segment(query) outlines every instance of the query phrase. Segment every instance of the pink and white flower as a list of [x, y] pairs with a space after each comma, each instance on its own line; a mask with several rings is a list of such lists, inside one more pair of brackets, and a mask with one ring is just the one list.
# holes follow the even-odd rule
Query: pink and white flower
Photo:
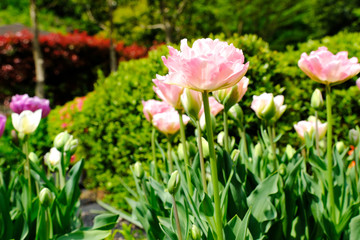
[[206, 91], [210, 92], [231, 87], [238, 83], [246, 73], [249, 65], [249, 63], [244, 64], [244, 57], [243, 52], [232, 45], [218, 40], [206, 39], [200, 39], [196, 40], [191, 49], [187, 43], [187, 39], [183, 39], [181, 42], [180, 51], [177, 50], [169, 46], [169, 54], [168, 58], [163, 56], [162, 59], [164, 63], [169, 69], [169, 74], [165, 81], [167, 83], [191, 89], [202, 92]]
[[319, 47], [317, 51], [312, 51], [309, 56], [305, 53], [302, 53], [300, 60], [298, 61], [298, 65], [303, 72], [313, 80], [327, 85], [334, 85], [342, 83], [355, 76], [360, 72], [360, 65], [357, 58], [355, 57], [348, 59], [348, 51], [343, 51], [339, 52], [335, 55], [329, 51], [326, 47]]

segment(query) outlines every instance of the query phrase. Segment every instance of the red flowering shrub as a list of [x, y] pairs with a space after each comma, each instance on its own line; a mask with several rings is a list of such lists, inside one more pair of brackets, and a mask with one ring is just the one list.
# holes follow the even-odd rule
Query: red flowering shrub
[[[109, 51], [110, 41], [107, 39], [90, 36], [85, 32], [76, 32], [65, 35], [54, 33], [46, 35], [41, 35], [39, 39], [43, 54], [45, 63], [47, 97], [51, 99], [52, 104], [61, 104], [77, 96], [85, 94], [93, 89], [93, 84], [97, 78], [97, 70], [101, 69], [107, 75], [109, 67]], [[0, 96], [1, 103], [6, 97], [17, 93], [21, 94], [26, 93], [33, 95], [35, 81], [35, 74], [31, 43], [32, 35], [29, 31], [25, 30], [14, 34], [6, 34], [0, 37], [0, 86], [2, 90]], [[117, 55], [119, 61], [147, 57], [148, 48], [134, 44], [126, 47], [123, 42], [118, 42], [115, 47]]]

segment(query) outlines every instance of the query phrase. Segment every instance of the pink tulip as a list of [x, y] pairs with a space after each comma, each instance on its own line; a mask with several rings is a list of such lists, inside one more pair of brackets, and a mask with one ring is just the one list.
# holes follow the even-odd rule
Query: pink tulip
[[49, 100], [45, 99], [42, 99], [36, 96], [32, 97], [29, 97], [27, 93], [23, 95], [14, 95], [11, 100], [10, 105], [11, 110], [16, 113], [19, 114], [23, 111], [25, 110], [29, 110], [33, 112], [34, 112], [39, 109], [43, 110], [42, 111], [42, 118], [45, 118], [49, 113], [51, 109], [50, 108], [50, 104]]
[[[217, 101], [214, 97], [209, 97], [210, 112], [214, 117], [220, 112], [224, 109], [224, 106]], [[204, 109], [203, 104], [201, 110], [200, 108], [199, 116], [200, 116], [204, 113]]]
[[156, 114], [172, 110], [174, 110], [168, 103], [151, 99], [151, 100], [146, 101], [142, 101], [143, 107], [143, 112], [146, 118], [150, 123]]
[[[154, 115], [152, 121], [153, 124], [158, 130], [166, 135], [171, 135], [176, 133], [180, 129], [179, 114], [178, 112], [173, 110], [174, 111], [169, 110], [171, 111], [167, 111], [160, 113]], [[189, 122], [190, 118], [183, 114], [182, 118], [185, 125]]]
[[345, 51], [339, 52], [335, 55], [330, 52], [326, 47], [319, 47], [319, 49], [311, 52], [309, 56], [305, 53], [302, 54], [298, 64], [301, 70], [313, 80], [325, 84], [329, 84], [334, 85], [342, 83], [358, 74], [360, 71], [360, 64], [358, 64], [358, 59], [355, 57], [348, 59], [348, 52]]
[[[316, 127], [316, 123], [315, 119], [310, 117], [308, 121], [301, 121], [294, 125], [294, 127], [299, 137], [303, 140], [305, 139], [305, 134], [307, 134], [311, 137], [314, 132]], [[318, 128], [319, 140], [320, 140], [325, 136], [327, 129], [327, 123], [321, 123], [318, 119]]]
[[359, 77], [356, 81], [356, 84], [359, 89], [360, 89], [360, 79]]
[[153, 80], [153, 81], [157, 87], [153, 88], [155, 92], [158, 96], [159, 98], [168, 103], [176, 109], [182, 109], [182, 107], [180, 97], [183, 91], [183, 88], [175, 85], [171, 85], [163, 82], [166, 80], [167, 76], [163, 76], [157, 75], [156, 77], [158, 78], [154, 79]]
[[6, 116], [2, 114], [0, 114], [0, 137], [2, 136], [5, 129], [6, 120]]
[[233, 86], [240, 81], [247, 71], [249, 63], [244, 64], [244, 56], [241, 50], [236, 48], [232, 45], [218, 40], [206, 39], [200, 39], [196, 40], [191, 49], [187, 43], [187, 39], [183, 39], [181, 42], [180, 51], [177, 50], [169, 46], [169, 57], [167, 58], [163, 56], [162, 59], [164, 63], [169, 69], [169, 75], [165, 81], [167, 84], [172, 84], [202, 92], [205, 91], [211, 92], [212, 91], [228, 88]]

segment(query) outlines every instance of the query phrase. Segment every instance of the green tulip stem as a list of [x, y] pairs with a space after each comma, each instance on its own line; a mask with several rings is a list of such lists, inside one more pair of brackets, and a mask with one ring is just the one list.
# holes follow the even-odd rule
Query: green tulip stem
[[334, 212], [335, 206], [334, 196], [333, 177], [333, 172], [332, 145], [332, 114], [331, 107], [332, 109], [331, 96], [331, 89], [330, 84], [326, 85], [326, 97], [327, 119], [328, 124], [327, 133], [327, 172], [328, 188], [330, 203], [330, 216], [334, 224], [336, 224], [335, 219], [335, 210]]
[[223, 119], [224, 123], [223, 121], [224, 129], [224, 138], [223, 143], [224, 141], [224, 147], [226, 151], [230, 154], [229, 142], [228, 125], [228, 116], [227, 111], [224, 110], [223, 113]]
[[275, 135], [274, 127], [272, 125], [268, 125], [268, 134], [270, 143], [271, 151], [272, 158], [271, 159], [273, 166], [273, 170], [274, 172], [277, 168], [276, 150], [276, 146], [274, 140], [274, 133]]
[[53, 227], [52, 218], [51, 214], [50, 209], [48, 206], [46, 209], [46, 214], [48, 226], [48, 239], [53, 239]]
[[154, 166], [154, 175], [155, 173], [154, 177], [156, 181], [160, 180], [158, 178], [158, 170], [156, 156], [155, 140], [156, 134], [156, 130], [153, 126], [152, 131], [151, 145], [152, 149], [152, 154]]
[[185, 133], [185, 127], [182, 116], [182, 113], [179, 109], [178, 111], [179, 115], [180, 129], [181, 140], [183, 147], [183, 151], [185, 166], [185, 171], [188, 188], [191, 196], [193, 195], [193, 188], [189, 171], [189, 167], [191, 167], [189, 161], [188, 153], [187, 148], [186, 138]]
[[315, 111], [315, 122], [316, 120], [315, 125], [315, 139], [316, 147], [317, 155], [320, 157], [319, 139], [319, 133], [318, 128], [319, 130], [318, 121], [318, 111]]
[[24, 167], [24, 174], [28, 181], [28, 201], [30, 207], [31, 205], [31, 195], [32, 191], [31, 186], [31, 173], [30, 168], [29, 151], [29, 141], [28, 136], [25, 136], [24, 141], [23, 147], [23, 151], [26, 157], [26, 161]]
[[246, 131], [244, 123], [242, 126], [241, 137], [243, 139], [244, 143], [244, 150], [247, 157], [248, 155], [247, 143], [246, 136]]
[[170, 176], [173, 171], [173, 166], [172, 155], [171, 151], [172, 153], [172, 148], [171, 141], [170, 137], [168, 137], [167, 146], [168, 162], [168, 172], [169, 170], [168, 174], [169, 172]]
[[177, 209], [176, 202], [174, 195], [172, 195], [172, 199], [173, 203], [174, 211], [175, 220], [178, 234], [178, 239], [181, 240], [183, 239], [182, 236], [180, 224], [178, 213]]
[[197, 133], [197, 141], [199, 152], [200, 163], [201, 171], [202, 180], [203, 188], [205, 193], [208, 193], [207, 188], [206, 175], [204, 159], [203, 152], [202, 143], [200, 122], [198, 121], [196, 121]]
[[65, 172], [64, 157], [64, 153], [62, 150], [61, 154], [61, 158], [59, 166], [59, 174], [60, 186], [60, 190], [64, 188], [65, 184]]
[[214, 198], [215, 210], [215, 217], [216, 227], [217, 239], [219, 240], [223, 240], [222, 221], [222, 215], [220, 207], [220, 197], [219, 190], [218, 181], [217, 162], [215, 152], [213, 135], [212, 128], [212, 124], [210, 114], [210, 109], [208, 96], [208, 92], [204, 91], [202, 94], [204, 109], [207, 133], [207, 139], [209, 146], [209, 150], [211, 170], [211, 177], [213, 185]]
[[353, 155], [354, 153], [355, 164], [354, 168], [355, 170], [355, 174], [356, 186], [358, 185], [359, 177], [359, 167], [358, 169], [359, 165], [359, 144], [356, 146], [354, 146], [354, 150]]

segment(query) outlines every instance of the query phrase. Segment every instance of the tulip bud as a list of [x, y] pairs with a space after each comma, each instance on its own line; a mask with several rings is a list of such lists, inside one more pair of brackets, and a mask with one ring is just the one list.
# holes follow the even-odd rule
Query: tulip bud
[[73, 139], [73, 138], [72, 134], [66, 143], [65, 143], [64, 147], [64, 151], [70, 151], [70, 153], [74, 153], [78, 145], [78, 139]]
[[168, 190], [167, 188], [168, 192], [172, 195], [175, 195], [178, 190], [180, 186], [180, 175], [178, 171], [177, 170], [172, 173], [170, 178], [168, 182]]
[[349, 132], [349, 140], [351, 145], [356, 146], [358, 145], [359, 141], [359, 131], [355, 129], [351, 129]]
[[243, 115], [243, 111], [241, 107], [237, 104], [236, 104], [230, 108], [228, 112], [229, 117], [236, 121], [238, 124], [242, 125], [244, 116]]
[[341, 141], [340, 141], [335, 144], [336, 148], [340, 154], [341, 153], [345, 150], [345, 144]]
[[261, 157], [263, 152], [262, 151], [262, 147], [260, 143], [259, 142], [255, 145], [254, 150], [255, 156], [260, 157]]
[[202, 104], [202, 98], [201, 93], [196, 91], [185, 88], [183, 93], [181, 96], [181, 102], [187, 115], [192, 119], [194, 120], [198, 120], [199, 118], [199, 114]]
[[69, 139], [70, 139], [71, 135], [66, 131], [60, 133], [55, 137], [54, 142], [54, 147], [58, 149], [60, 152], [64, 146]]
[[142, 165], [142, 163], [140, 162], [136, 162], [134, 165], [134, 173], [135, 175], [138, 179], [142, 179], [144, 176], [144, 171]]
[[236, 149], [232, 151], [234, 152], [231, 153], [231, 159], [234, 161], [238, 160], [237, 159], [240, 155], [240, 150]]
[[55, 169], [53, 168], [57, 167], [61, 160], [61, 152], [60, 152], [54, 147], [50, 149], [50, 152], [46, 153], [46, 154], [44, 158], [46, 162], [51, 169]]
[[201, 235], [202, 235], [200, 230], [196, 225], [192, 225], [191, 232], [191, 236], [193, 240], [199, 240], [201, 239]]
[[270, 101], [269, 102], [262, 110], [259, 114], [259, 115], [262, 119], [269, 120], [273, 118], [275, 116], [276, 112], [276, 107], [275, 105], [273, 96], [272, 96]]
[[39, 158], [37, 156], [34, 152], [30, 152], [28, 157], [30, 158], [28, 159], [38, 165], [40, 162]]
[[48, 188], [44, 188], [40, 191], [39, 196], [39, 198], [40, 204], [46, 208], [51, 206], [52, 202], [53, 202], [54, 198], [52, 194]]
[[296, 150], [289, 144], [288, 143], [285, 150], [286, 156], [287, 154], [288, 159], [291, 159], [294, 155], [296, 152]]
[[283, 176], [285, 176], [287, 171], [287, 168], [285, 164], [283, 163], [281, 163], [278, 170], [280, 175]]
[[205, 138], [202, 137], [201, 140], [203, 152], [203, 157], [205, 158], [209, 156], [209, 147], [208, 143], [205, 139]]
[[217, 136], [217, 141], [220, 146], [224, 146], [224, 139], [225, 135], [224, 131], [221, 131]]
[[[202, 131], [205, 131], [206, 129], [206, 125], [205, 114], [203, 114], [200, 119], [200, 126]], [[213, 132], [215, 132], [216, 122], [216, 120], [215, 115], [214, 117], [211, 113], [210, 115], [212, 127]]]
[[312, 107], [316, 110], [322, 109], [320, 108], [322, 107], [324, 103], [322, 95], [320, 90], [319, 89], [315, 89], [315, 90], [312, 95], [311, 100], [311, 107]]

